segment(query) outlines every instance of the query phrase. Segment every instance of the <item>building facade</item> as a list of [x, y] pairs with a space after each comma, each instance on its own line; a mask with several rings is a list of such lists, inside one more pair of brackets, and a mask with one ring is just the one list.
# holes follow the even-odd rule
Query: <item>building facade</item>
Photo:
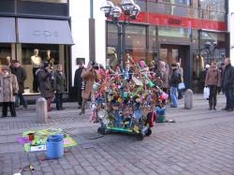
[[[1, 0], [0, 3], [0, 57], [3, 63], [7, 56], [11, 60], [19, 60], [27, 72], [27, 79], [25, 83], [25, 93], [29, 96], [38, 94], [37, 87], [33, 87], [33, 68], [36, 66], [32, 64], [31, 56], [34, 56], [34, 48], [39, 50], [38, 56], [41, 57], [41, 62], [45, 61], [47, 57], [47, 53], [50, 52], [50, 56], [53, 60], [53, 69], [55, 70], [58, 63], [62, 64], [65, 69], [68, 81], [72, 81], [69, 78], [71, 74], [70, 70], [71, 50], [71, 45], [74, 44], [70, 29], [69, 2], [68, 0]], [[67, 88], [69, 91], [69, 82]]]
[[[204, 69], [204, 65], [208, 63], [212, 60], [217, 60], [219, 64], [223, 61], [224, 57], [229, 56], [229, 36], [227, 20], [228, 6], [228, 1], [224, 0], [141, 0], [135, 0], [135, 3], [141, 7], [141, 12], [137, 19], [128, 23], [124, 22], [124, 17], [122, 17], [122, 24], [125, 28], [125, 52], [131, 55], [136, 62], [141, 59], [143, 59], [148, 63], [162, 59], [170, 65], [173, 62], [179, 61], [184, 70], [184, 78], [187, 88], [193, 88], [198, 80], [200, 72]], [[107, 39], [106, 46], [112, 48], [117, 48], [117, 29], [113, 22], [107, 20]], [[116, 4], [120, 4], [121, 0], [112, 0]]]

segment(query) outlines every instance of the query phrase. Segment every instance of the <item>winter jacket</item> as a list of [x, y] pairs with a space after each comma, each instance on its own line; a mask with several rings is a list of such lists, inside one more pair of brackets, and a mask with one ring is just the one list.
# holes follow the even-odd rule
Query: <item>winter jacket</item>
[[14, 102], [15, 100], [15, 96], [18, 92], [19, 88], [17, 80], [17, 78], [14, 74], [10, 73], [6, 74], [8, 75], [4, 74], [1, 74], [0, 77], [0, 102]]
[[45, 98], [50, 98], [54, 96], [55, 84], [55, 82], [53, 74], [51, 72], [47, 72], [45, 69], [41, 68], [42, 69], [39, 69], [36, 73], [39, 83], [39, 89], [41, 93], [41, 96]]
[[95, 70], [92, 69], [91, 71], [88, 69], [83, 69], [82, 73], [81, 74], [81, 78], [83, 78], [83, 81], [84, 79], [86, 86], [85, 84], [85, 88], [86, 89], [82, 90], [82, 98], [86, 99], [90, 99], [93, 89], [93, 85], [96, 79], [96, 74]]
[[81, 90], [82, 84], [83, 79], [81, 78], [81, 74], [84, 68], [85, 69], [84, 67], [83, 67], [79, 67], [75, 72], [74, 83], [74, 87], [75, 87], [79, 90]]
[[221, 72], [216, 66], [212, 67], [212, 65], [208, 70], [206, 76], [205, 82], [205, 86], [214, 85], [218, 86], [219, 88], [221, 85]]
[[233, 88], [234, 86], [234, 68], [231, 64], [227, 64], [229, 65], [226, 65], [224, 71], [223, 70], [222, 81], [222, 87], [225, 91], [225, 89]]
[[15, 68], [12, 69], [12, 73], [16, 75], [19, 87], [19, 93], [24, 93], [24, 81], [26, 80], [27, 76], [26, 72], [24, 68], [20, 66], [21, 67]]
[[179, 81], [177, 80], [179, 80], [181, 76], [177, 68], [175, 69], [173, 69], [170, 79], [170, 86], [175, 87], [177, 87], [179, 83]]
[[54, 73], [55, 81], [55, 89], [57, 94], [60, 94], [65, 92], [66, 84], [66, 78], [64, 72], [61, 72], [63, 73], [57, 71]]

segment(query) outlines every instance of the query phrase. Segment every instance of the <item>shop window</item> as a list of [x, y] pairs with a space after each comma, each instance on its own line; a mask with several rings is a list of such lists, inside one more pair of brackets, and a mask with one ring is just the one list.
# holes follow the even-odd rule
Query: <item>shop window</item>
[[25, 1], [38, 2], [52, 3], [68, 3], [68, 0], [22, 0], [20, 1]]
[[[27, 78], [25, 82], [25, 85], [26, 93], [35, 93], [37, 88], [35, 84], [33, 84], [34, 80], [33, 67], [34, 67], [31, 61], [31, 56], [35, 55], [34, 54], [34, 50], [37, 49], [39, 50], [38, 56], [41, 58], [41, 63], [48, 61], [47, 56], [49, 54], [51, 63], [53, 68], [53, 71], [56, 71], [57, 66], [59, 63], [62, 64], [66, 75], [67, 75], [67, 71], [65, 68], [66, 63], [66, 59], [64, 59], [64, 55], [60, 55], [60, 53], [64, 53], [64, 51], [61, 51], [59, 45], [49, 45], [31, 44], [24, 44], [22, 45], [21, 60], [22, 66], [24, 67], [27, 73]], [[68, 77], [67, 80], [68, 82]]]
[[11, 55], [11, 45], [9, 44], [0, 44], [0, 64], [3, 65], [9, 65], [9, 61], [10, 61], [12, 60]]

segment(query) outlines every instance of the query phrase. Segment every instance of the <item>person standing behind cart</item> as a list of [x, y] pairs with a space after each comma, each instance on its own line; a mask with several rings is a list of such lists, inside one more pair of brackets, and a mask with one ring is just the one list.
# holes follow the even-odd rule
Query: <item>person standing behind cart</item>
[[82, 73], [81, 74], [81, 78], [83, 78], [83, 82], [84, 82], [82, 90], [82, 102], [81, 113], [80, 111], [79, 115], [85, 114], [85, 109], [87, 101], [91, 99], [91, 97], [93, 89], [93, 85], [96, 79], [96, 72], [94, 68], [95, 64], [95, 62], [94, 61], [90, 61], [86, 69], [83, 69]]
[[81, 78], [81, 74], [83, 70], [84, 68], [85, 70], [84, 61], [80, 60], [78, 63], [78, 68], [75, 72], [74, 81], [74, 87], [75, 87], [77, 91], [78, 105], [78, 109], [81, 109], [82, 105], [82, 83], [83, 79]]
[[207, 72], [205, 82], [205, 87], [209, 87], [210, 91], [209, 102], [209, 110], [216, 110], [217, 98], [217, 91], [219, 86], [220, 88], [221, 82], [221, 71], [217, 68], [216, 61], [212, 61], [211, 64], [211, 65]]

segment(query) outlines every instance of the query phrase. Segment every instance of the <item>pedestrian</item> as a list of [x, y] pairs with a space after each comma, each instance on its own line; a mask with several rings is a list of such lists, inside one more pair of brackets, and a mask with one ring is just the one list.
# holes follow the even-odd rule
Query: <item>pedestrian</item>
[[87, 101], [91, 99], [91, 97], [93, 90], [93, 85], [96, 79], [96, 75], [95, 66], [96, 65], [94, 61], [91, 61], [88, 65], [86, 69], [83, 69], [82, 73], [81, 74], [81, 78], [83, 78], [84, 86], [83, 84], [82, 93], [82, 102], [81, 113], [80, 111], [79, 115], [85, 114], [85, 108]]
[[62, 64], [58, 64], [57, 67], [57, 68], [54, 74], [55, 80], [55, 95], [56, 109], [59, 110], [64, 110], [63, 105], [63, 93], [65, 92], [66, 84], [66, 80], [65, 73], [64, 73]]
[[[218, 68], [221, 72], [221, 77], [222, 77], [225, 66], [223, 62], [219, 65], [221, 66]], [[222, 89], [221, 85], [219, 88], [218, 86], [218, 94], [220, 94], [222, 90]]]
[[39, 89], [42, 97], [44, 97], [47, 101], [47, 111], [51, 111], [52, 110], [51, 106], [52, 100], [54, 96], [55, 90], [55, 79], [52, 70], [49, 65], [48, 62], [44, 62], [38, 71], [36, 71], [36, 74], [38, 79], [39, 85]]
[[[18, 60], [15, 60], [13, 65], [12, 72], [15, 76], [16, 74], [18, 85], [19, 85], [19, 89], [18, 93], [15, 98], [15, 107], [19, 107], [20, 105], [20, 104], [26, 109], [28, 106], [28, 104], [23, 95], [24, 91], [24, 83], [27, 77], [27, 75], [25, 69], [23, 68]], [[20, 103], [19, 101], [20, 99]]]
[[231, 64], [230, 58], [226, 58], [224, 61], [225, 68], [224, 69], [222, 77], [222, 88], [226, 98], [226, 104], [225, 108], [222, 109], [228, 111], [233, 111], [234, 105], [234, 68]]
[[84, 68], [85, 70], [84, 61], [80, 60], [78, 63], [78, 68], [75, 72], [74, 83], [74, 87], [76, 88], [78, 101], [78, 109], [81, 109], [82, 105], [82, 83], [83, 79], [81, 78], [81, 74], [83, 70]]
[[1, 65], [0, 80], [0, 102], [2, 102], [2, 118], [5, 117], [7, 117], [8, 107], [10, 108], [10, 112], [12, 117], [16, 117], [16, 113], [15, 106], [14, 101], [15, 103], [15, 96], [18, 92], [19, 88], [18, 86], [17, 77], [9, 71], [9, 66], [5, 65]]
[[[168, 72], [166, 68], [166, 62], [165, 62], [162, 60], [161, 59], [158, 63], [157, 69], [156, 69], [154, 77], [156, 76], [156, 78], [154, 78], [155, 84], [157, 84], [157, 86], [158, 86], [166, 93], [168, 93], [169, 83], [169, 76]], [[166, 100], [164, 100], [162, 101], [164, 105], [166, 104]]]
[[[181, 82], [184, 82], [183, 77], [183, 68], [181, 66], [180, 62], [177, 62], [178, 70], [180, 74], [181, 78]], [[183, 89], [177, 88], [178, 92], [178, 99], [182, 99], [183, 97]]]
[[199, 92], [203, 92], [204, 86], [205, 86], [205, 82], [206, 74], [208, 70], [210, 67], [209, 63], [208, 65], [207, 63], [205, 66], [205, 69], [202, 70], [199, 75]]
[[221, 85], [221, 72], [218, 68], [216, 62], [217, 61], [212, 61], [210, 67], [207, 72], [206, 75], [205, 83], [205, 87], [209, 87], [210, 91], [209, 102], [209, 110], [216, 110], [217, 98], [218, 87], [222, 86]]
[[177, 89], [178, 85], [181, 81], [181, 77], [179, 72], [178, 69], [178, 65], [176, 63], [172, 63], [171, 66], [172, 72], [170, 78], [169, 84], [170, 86], [170, 93], [171, 103], [172, 101], [171, 107], [176, 108], [178, 107]]

